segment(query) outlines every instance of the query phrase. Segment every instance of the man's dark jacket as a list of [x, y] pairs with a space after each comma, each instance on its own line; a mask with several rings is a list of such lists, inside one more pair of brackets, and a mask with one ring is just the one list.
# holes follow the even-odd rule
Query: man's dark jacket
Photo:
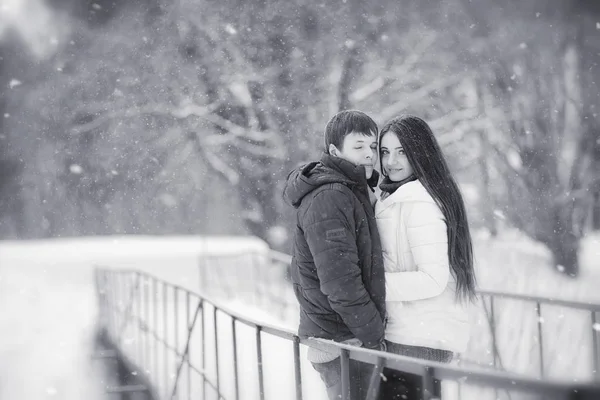
[[340, 341], [355, 337], [361, 340], [365, 347], [378, 348], [384, 337], [385, 299], [385, 277], [379, 236], [372, 206], [369, 199], [368, 188], [364, 167], [355, 165], [340, 158], [324, 154], [320, 162], [311, 163], [291, 172], [288, 178], [284, 192], [285, 201], [297, 209], [293, 256], [291, 269], [294, 290], [301, 307], [299, 335], [303, 337], [316, 337]]

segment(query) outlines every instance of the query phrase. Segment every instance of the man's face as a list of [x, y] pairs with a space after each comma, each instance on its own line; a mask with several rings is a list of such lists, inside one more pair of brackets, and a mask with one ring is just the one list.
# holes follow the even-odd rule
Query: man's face
[[354, 131], [345, 136], [341, 149], [336, 148], [334, 145], [330, 145], [329, 153], [333, 155], [339, 157], [356, 165], [361, 165], [365, 167], [366, 177], [368, 179], [372, 176], [374, 167], [377, 160], [377, 146], [376, 135], [373, 131], [369, 137], [362, 133]]

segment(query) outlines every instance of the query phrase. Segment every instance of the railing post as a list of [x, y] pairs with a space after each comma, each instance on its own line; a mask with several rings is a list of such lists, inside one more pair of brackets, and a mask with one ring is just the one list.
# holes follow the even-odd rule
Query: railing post
[[301, 366], [299, 345], [299, 337], [294, 334], [293, 341], [294, 363], [295, 378], [296, 390], [296, 400], [302, 400], [302, 389]]
[[107, 296], [107, 301], [108, 329], [107, 329], [109, 337], [112, 337], [114, 324], [114, 290], [112, 290], [113, 284], [112, 280], [112, 276], [108, 270], [106, 273], [105, 287], [107, 292], [106, 298]]
[[494, 296], [490, 296], [490, 319], [489, 323], [491, 332], [492, 341], [493, 363], [494, 368], [498, 367], [497, 366], [498, 354], [497, 339], [496, 335], [495, 314], [495, 301]]
[[381, 376], [383, 369], [383, 358], [378, 355], [376, 363], [373, 368], [373, 369], [369, 383], [368, 390], [366, 397], [366, 400], [376, 400], [378, 397], [380, 388], [381, 380]]
[[237, 342], [236, 317], [231, 316], [232, 340], [232, 344], [233, 356], [232, 354], [233, 362], [234, 388], [235, 390], [235, 399], [238, 400], [239, 398], [239, 386], [238, 365]]
[[157, 333], [158, 329], [158, 284], [157, 279], [153, 277], [152, 280], [152, 285], [153, 291], [152, 295], [153, 317], [153, 321], [152, 336], [154, 337], [153, 346], [154, 344], [153, 365], [152, 371], [153, 373], [153, 377], [158, 383], [158, 371], [159, 367], [158, 362], [158, 337]]
[[600, 382], [600, 325], [598, 322], [598, 313], [595, 311], [591, 311], [592, 332], [593, 356], [593, 363], [594, 367], [593, 374], [595, 380]]
[[538, 335], [538, 339], [540, 359], [540, 374], [543, 379], [544, 376], [544, 363], [543, 340], [543, 334], [542, 327], [543, 321], [541, 313], [541, 303], [538, 301], [536, 304], [537, 321]]
[[350, 368], [349, 351], [346, 349], [341, 349], [340, 359], [341, 367], [341, 380], [342, 400], [351, 400], [350, 385]]
[[[190, 294], [189, 290], [186, 294], [186, 322], [188, 329], [188, 339], [185, 354], [187, 362], [187, 399], [190, 400], [192, 391], [191, 380], [191, 331], [193, 324], [192, 319], [190, 315]], [[202, 305], [202, 358], [203, 361], [202, 366], [203, 371], [204, 369], [204, 350], [205, 352], [204, 339], [205, 336], [204, 331], [204, 305]], [[202, 379], [202, 392], [203, 394], [202, 399], [206, 399], [205, 388], [205, 378], [203, 374]]]
[[256, 336], [257, 360], [258, 372], [259, 394], [259, 399], [264, 400], [265, 396], [264, 387], [264, 377], [263, 364], [262, 349], [261, 330], [261, 326], [256, 326], [255, 332]]
[[104, 304], [103, 293], [102, 295], [103, 290], [100, 283], [101, 270], [99, 268], [95, 268], [93, 273], [94, 283], [96, 291], [97, 301], [98, 312], [98, 316], [100, 324], [103, 328], [106, 328], [105, 317]]
[[215, 360], [216, 382], [217, 398], [220, 399], [220, 383], [219, 362], [219, 349], [218, 342], [217, 311], [218, 311], [217, 307], [213, 305], [213, 327], [215, 350]]
[[149, 330], [150, 310], [150, 289], [149, 280], [147, 276], [145, 276], [143, 286], [143, 296], [144, 312], [143, 329], [145, 333], [144, 336], [144, 352], [143, 356], [145, 368], [144, 373], [145, 371], [146, 376], [150, 376], [150, 371], [149, 367], [151, 354], [150, 353], [150, 334]]
[[168, 360], [169, 356], [168, 347], [169, 343], [168, 338], [169, 338], [168, 329], [168, 315], [167, 311], [168, 297], [167, 286], [163, 280], [162, 284], [163, 290], [162, 296], [163, 322], [163, 336], [164, 340], [163, 351], [163, 356], [162, 360], [163, 366], [163, 373], [165, 397], [168, 395], [169, 383], [169, 372], [168, 370], [169, 364]]
[[[495, 370], [498, 365], [498, 358], [499, 358], [497, 341], [496, 332], [495, 303], [495, 299], [493, 295], [490, 295], [490, 320], [489, 322], [492, 338], [493, 366]], [[494, 396], [497, 400], [498, 396], [498, 390], [494, 387]]]
[[437, 394], [435, 388], [434, 367], [425, 367], [424, 372], [422, 376], [422, 400], [430, 400], [434, 399]]
[[140, 362], [139, 367], [141, 368], [143, 364], [141, 364], [142, 356], [143, 352], [142, 335], [142, 293], [143, 287], [140, 272], [135, 273], [138, 289], [135, 294], [135, 319], [136, 323], [134, 327], [136, 334], [136, 344], [137, 348], [136, 361]]
[[[179, 303], [178, 294], [179, 290], [178, 286], [173, 286], [173, 300], [174, 308], [173, 306], [174, 318], [174, 339], [175, 355], [175, 359], [177, 359], [177, 355], [179, 352]], [[175, 389], [172, 397], [173, 400], [177, 400], [179, 396], [177, 391]], [[172, 384], [176, 387], [177, 381]]]

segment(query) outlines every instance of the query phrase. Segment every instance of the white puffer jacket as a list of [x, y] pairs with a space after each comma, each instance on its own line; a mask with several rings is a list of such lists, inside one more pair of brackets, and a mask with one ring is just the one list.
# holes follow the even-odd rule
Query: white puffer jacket
[[465, 352], [469, 338], [468, 304], [456, 300], [456, 281], [449, 265], [447, 229], [442, 212], [423, 185], [417, 180], [403, 185], [388, 197], [376, 203], [375, 211], [382, 244], [386, 277], [388, 324], [386, 330], [386, 339], [392, 342], [409, 345], [420, 346], [452, 351], [458, 353]]

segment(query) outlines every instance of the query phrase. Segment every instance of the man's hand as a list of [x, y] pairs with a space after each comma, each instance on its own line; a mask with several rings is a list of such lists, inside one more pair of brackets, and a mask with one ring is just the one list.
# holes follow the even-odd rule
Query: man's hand
[[364, 347], [372, 350], [376, 350], [385, 352], [387, 351], [387, 347], [385, 341], [383, 341], [379, 343], [374, 347], [370, 347], [364, 346]]

